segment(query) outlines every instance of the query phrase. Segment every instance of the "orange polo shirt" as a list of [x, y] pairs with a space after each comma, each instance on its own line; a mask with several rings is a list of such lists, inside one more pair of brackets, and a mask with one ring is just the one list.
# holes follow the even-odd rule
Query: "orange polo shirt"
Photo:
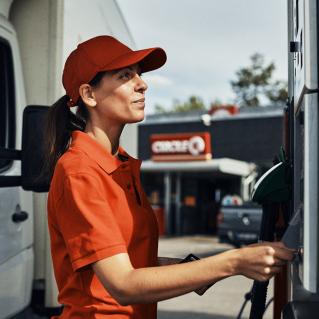
[[140, 182], [140, 161], [129, 156], [123, 149], [119, 148], [120, 159], [107, 152], [100, 144], [84, 132], [74, 131], [72, 135], [72, 142], [69, 148], [57, 162], [51, 184], [48, 197], [48, 222], [51, 241], [51, 250], [55, 276], [59, 290], [58, 301], [64, 305], [63, 314], [52, 319], [106, 318], [119, 319], [156, 319], [156, 304], [148, 304], [121, 306], [105, 289], [96, 276], [90, 264], [113, 255], [127, 252], [134, 268], [157, 266], [157, 255], [158, 235], [157, 222]]

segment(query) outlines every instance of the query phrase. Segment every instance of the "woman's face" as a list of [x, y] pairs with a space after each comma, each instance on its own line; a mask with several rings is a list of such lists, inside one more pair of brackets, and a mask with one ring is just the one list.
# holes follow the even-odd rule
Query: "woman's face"
[[144, 120], [145, 96], [145, 92], [147, 89], [147, 85], [141, 78], [141, 73], [139, 65], [137, 64], [125, 68], [106, 73], [97, 87], [93, 88], [92, 89], [96, 103], [94, 110], [95, 114], [99, 120], [105, 121], [105, 123], [124, 124], [138, 122]]

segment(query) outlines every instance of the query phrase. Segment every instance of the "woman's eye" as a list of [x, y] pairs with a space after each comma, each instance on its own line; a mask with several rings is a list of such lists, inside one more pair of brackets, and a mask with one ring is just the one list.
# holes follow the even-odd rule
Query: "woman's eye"
[[131, 77], [131, 72], [125, 72], [121, 74], [120, 77], [120, 78], [125, 79], [130, 79]]

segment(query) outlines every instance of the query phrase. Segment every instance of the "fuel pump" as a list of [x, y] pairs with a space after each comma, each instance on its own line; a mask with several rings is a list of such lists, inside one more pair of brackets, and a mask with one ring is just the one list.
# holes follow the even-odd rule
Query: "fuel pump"
[[[281, 205], [289, 201], [291, 195], [290, 172], [290, 163], [286, 158], [284, 150], [282, 148], [279, 156], [279, 162], [270, 169], [259, 179], [254, 188], [252, 194], [252, 200], [258, 203], [262, 206], [262, 218], [260, 232], [259, 241], [274, 241], [276, 234], [276, 223], [283, 218], [282, 214]], [[264, 282], [254, 281], [251, 293], [251, 300], [252, 302], [250, 314], [250, 319], [262, 319], [265, 309], [267, 294], [267, 290], [269, 281]]]

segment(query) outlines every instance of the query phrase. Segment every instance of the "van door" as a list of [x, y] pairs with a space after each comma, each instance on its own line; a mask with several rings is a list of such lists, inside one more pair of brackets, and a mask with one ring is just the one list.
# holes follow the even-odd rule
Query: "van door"
[[[28, 207], [30, 207], [31, 198], [31, 194], [27, 194], [21, 187], [0, 187], [0, 297], [0, 318], [5, 318], [18, 312], [24, 308], [30, 301], [33, 266], [33, 251], [32, 246], [33, 238], [32, 211], [25, 211], [27, 207], [23, 204], [29, 201]], [[15, 117], [21, 116], [16, 106], [18, 98], [16, 92], [22, 88], [21, 83], [17, 83], [16, 77], [18, 70], [15, 64], [17, 58], [16, 56], [17, 46], [14, 33], [10, 31], [8, 21], [0, 16], [0, 148], [8, 148], [13, 149], [20, 148], [19, 141], [16, 137], [18, 124]], [[21, 162], [10, 160], [0, 158], [0, 176], [20, 176], [20, 172]]]

